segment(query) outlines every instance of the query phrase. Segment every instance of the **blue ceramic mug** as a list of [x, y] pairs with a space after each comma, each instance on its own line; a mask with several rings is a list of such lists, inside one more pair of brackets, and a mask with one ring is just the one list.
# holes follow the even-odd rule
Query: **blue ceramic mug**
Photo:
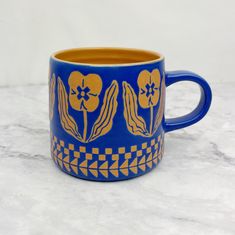
[[[82, 48], [62, 51], [53, 54], [50, 59], [49, 85], [50, 97], [51, 156], [61, 170], [73, 176], [89, 180], [100, 181], [114, 181], [128, 179], [142, 175], [152, 170], [162, 159], [164, 147], [164, 133], [194, 124], [204, 117], [210, 107], [212, 95], [208, 83], [198, 75], [186, 71], [166, 72], [164, 68], [164, 57], [158, 53], [135, 49], [111, 48]], [[197, 83], [201, 89], [201, 98], [197, 107], [190, 113], [184, 116], [171, 119], [164, 119], [165, 99], [166, 87], [180, 81], [191, 81]]]

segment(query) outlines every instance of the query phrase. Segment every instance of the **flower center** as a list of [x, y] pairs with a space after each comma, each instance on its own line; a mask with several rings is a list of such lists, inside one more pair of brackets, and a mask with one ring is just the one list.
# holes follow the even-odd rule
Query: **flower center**
[[151, 96], [149, 95], [154, 96], [155, 91], [154, 90], [155, 88], [156, 90], [155, 85], [154, 83], [150, 84], [147, 84], [146, 87], [145, 86], [147, 93], [146, 91], [146, 96], [148, 97]]
[[85, 96], [85, 92], [83, 91], [81, 91], [81, 96], [84, 97]]
[[86, 101], [89, 99], [89, 95], [91, 95], [90, 92], [90, 88], [88, 87], [83, 88], [79, 87], [76, 89], [78, 90], [78, 94], [77, 95], [78, 99], [84, 99]]

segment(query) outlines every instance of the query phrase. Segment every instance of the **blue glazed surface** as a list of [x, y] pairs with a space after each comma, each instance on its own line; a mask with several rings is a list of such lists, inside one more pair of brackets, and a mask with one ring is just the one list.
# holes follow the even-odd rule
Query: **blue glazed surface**
[[[164, 60], [143, 64], [126, 66], [94, 66], [68, 63], [56, 60], [51, 57], [49, 79], [55, 76], [55, 87], [54, 91], [55, 95], [53, 107], [53, 116], [50, 123], [51, 131], [51, 151], [52, 157], [60, 169], [73, 176], [85, 179], [99, 181], [112, 181], [128, 179], [142, 175], [153, 169], [159, 162], [162, 159], [164, 146], [164, 133], [170, 131], [188, 126], [198, 121], [205, 115], [209, 108], [211, 100], [211, 91], [207, 83], [200, 76], [187, 72], [180, 72], [166, 73], [164, 67]], [[179, 81], [188, 80], [198, 83], [202, 88], [202, 94], [201, 101], [195, 111], [190, 114], [183, 117], [165, 121], [164, 115], [155, 133], [150, 136], [135, 135], [128, 130], [126, 120], [124, 117], [123, 86], [123, 82], [127, 82], [133, 89], [137, 97], [140, 89], [137, 83], [137, 79], [140, 73], [145, 70], [151, 72], [157, 69], [160, 74], [159, 101], [153, 108], [153, 116], [155, 119], [159, 112], [160, 100], [165, 101], [165, 87], [162, 88], [164, 79], [167, 86]], [[59, 103], [58, 96], [58, 77], [62, 81], [67, 94], [71, 91], [68, 82], [70, 74], [75, 71], [78, 71], [85, 76], [89, 74], [96, 74], [100, 76], [103, 85], [99, 98], [100, 102], [96, 110], [87, 114], [87, 134], [91, 133], [93, 125], [99, 116], [106, 90], [110, 87], [112, 81], [116, 80], [118, 84], [117, 109], [113, 119], [113, 124], [111, 130], [104, 135], [90, 142], [83, 143], [75, 138], [66, 131], [61, 124], [61, 119], [58, 107]], [[82, 112], [74, 109], [68, 104], [68, 112], [73, 118], [82, 130], [84, 125]], [[141, 107], [138, 101], [138, 115], [144, 119], [147, 127], [149, 127], [151, 118], [149, 109]], [[163, 106], [161, 111], [164, 112], [164, 104]], [[98, 148], [98, 153], [93, 150]], [[120, 149], [126, 149], [121, 152]]]
[[164, 130], [167, 132], [186, 127], [191, 125], [199, 121], [205, 116], [209, 109], [211, 104], [212, 96], [212, 92], [209, 85], [208, 84], [203, 78], [196, 74], [191, 72], [185, 71], [173, 71], [171, 72], [167, 72], [166, 75], [166, 86], [169, 86], [177, 82], [184, 81], [191, 81], [196, 83], [200, 86], [201, 96], [198, 106], [190, 113], [184, 116], [167, 120], [166, 121], [164, 125]]

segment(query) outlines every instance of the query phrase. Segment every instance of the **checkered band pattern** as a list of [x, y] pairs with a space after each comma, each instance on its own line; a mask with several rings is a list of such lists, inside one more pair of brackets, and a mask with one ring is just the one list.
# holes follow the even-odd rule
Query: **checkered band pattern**
[[164, 135], [160, 134], [157, 138], [154, 138], [149, 141], [144, 142], [140, 145], [133, 145], [128, 147], [110, 148], [103, 148], [103, 149], [96, 147], [89, 149], [84, 145], [75, 146], [74, 144], [67, 143], [63, 140], [58, 139], [55, 135], [51, 135], [51, 155], [55, 162], [63, 171], [81, 178], [94, 178], [94, 180], [98, 178], [109, 179], [110, 177], [116, 179], [123, 177], [134, 177], [152, 169], [162, 159], [164, 142]]

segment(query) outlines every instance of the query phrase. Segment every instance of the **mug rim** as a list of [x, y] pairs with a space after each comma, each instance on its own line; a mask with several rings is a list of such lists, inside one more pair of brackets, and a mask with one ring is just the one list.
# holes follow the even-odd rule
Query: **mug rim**
[[[50, 58], [58, 62], [67, 64], [78, 65], [97, 67], [126, 67], [140, 65], [150, 64], [162, 61], [164, 60], [164, 56], [161, 53], [150, 50], [140, 49], [135, 48], [117, 47], [81, 47], [79, 48], [75, 48], [60, 50], [53, 53]], [[144, 56], [143, 57], [142, 61], [134, 62], [112, 63], [100, 63], [82, 62], [72, 61], [68, 59], [64, 59], [60, 57], [79, 52], [84, 53], [89, 53], [94, 52], [104, 54], [110, 53], [110, 59], [118, 59], [118, 54], [115, 55], [117, 56], [111, 56], [112, 51], [113, 52], [120, 53], [126, 56], [129, 55], [129, 59], [130, 59], [132, 54], [132, 58], [136, 55], [140, 56]]]

